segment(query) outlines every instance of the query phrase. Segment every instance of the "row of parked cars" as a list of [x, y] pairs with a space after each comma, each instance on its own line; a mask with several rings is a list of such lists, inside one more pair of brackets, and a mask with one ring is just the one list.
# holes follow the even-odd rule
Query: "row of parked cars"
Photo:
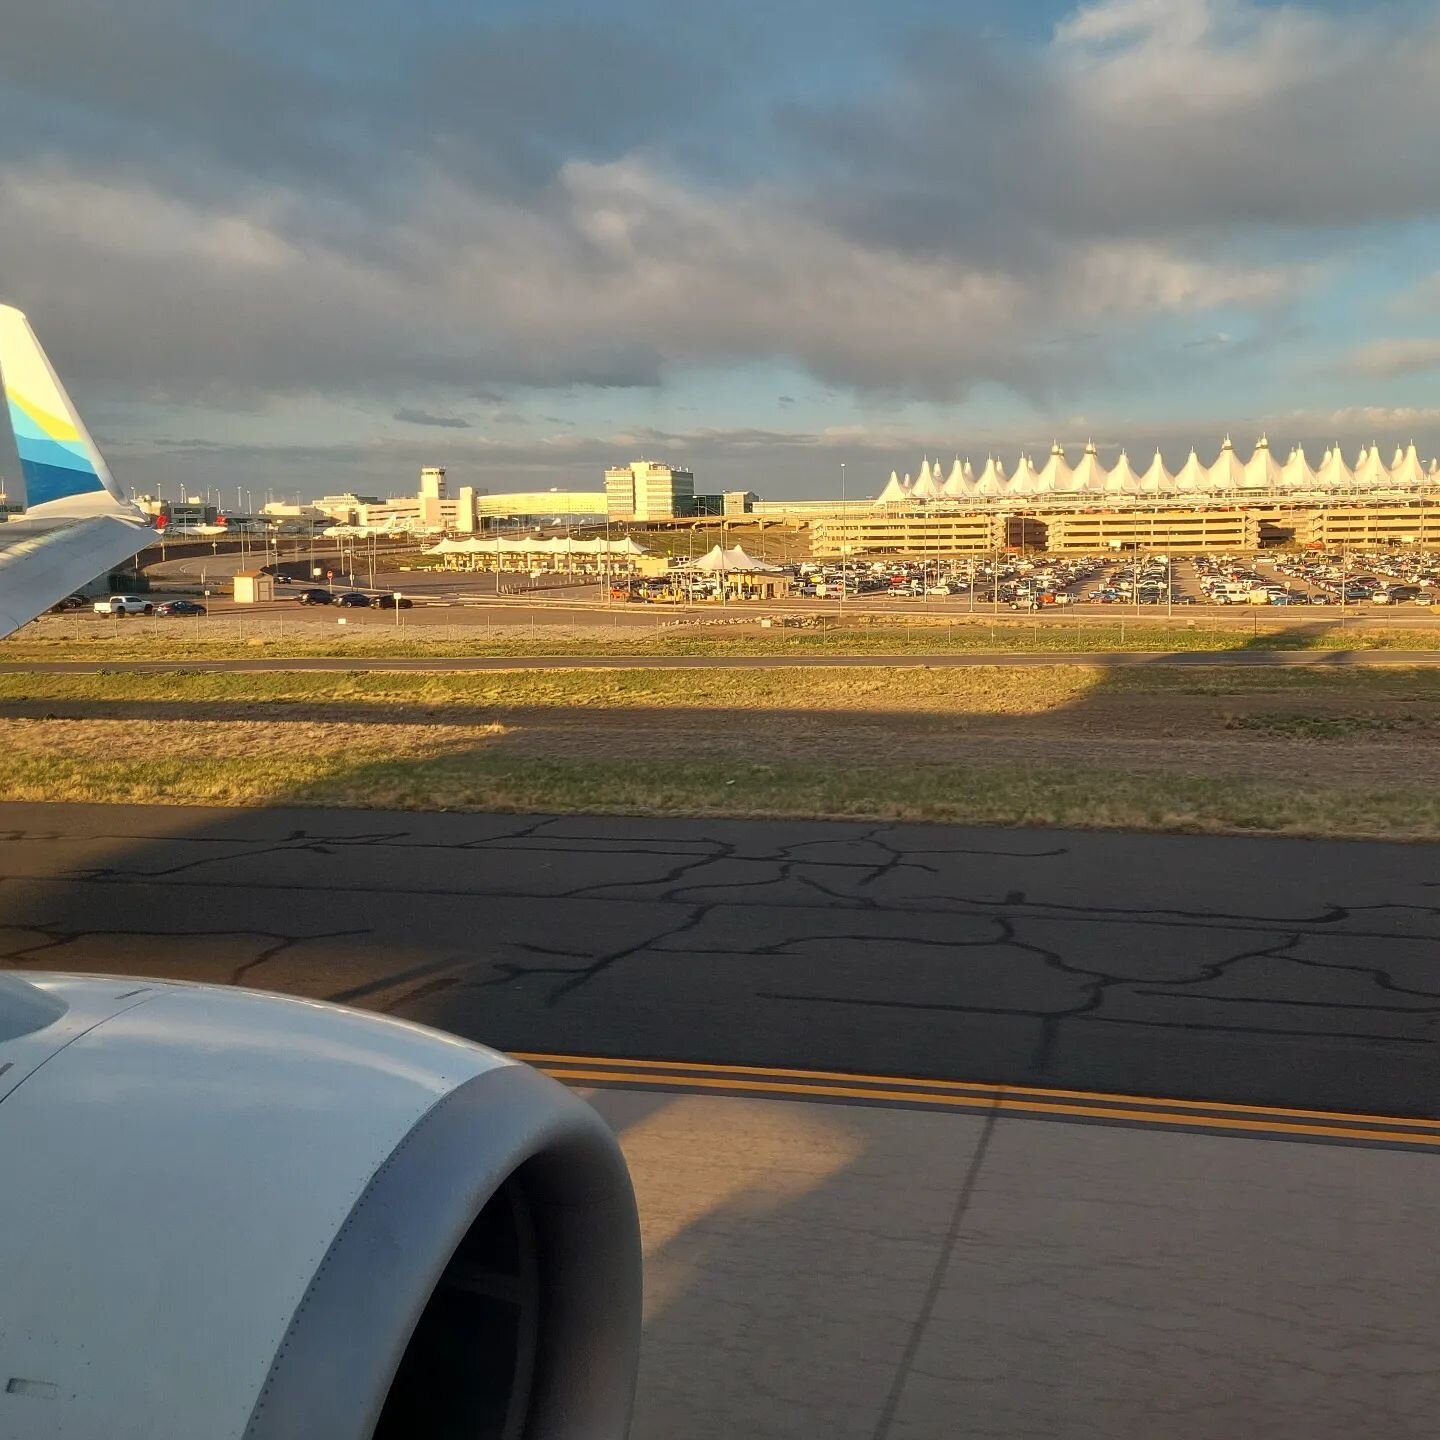
[[1429, 606], [1440, 602], [1440, 588], [1433, 573], [1416, 564], [1414, 557], [1386, 557], [1372, 567], [1362, 555], [1337, 559], [1305, 557], [1258, 561], [1254, 566], [1224, 556], [1202, 558], [1196, 562], [1201, 587], [1213, 603], [1329, 606], [1341, 604], [1414, 605]]
[[[161, 601], [150, 596], [124, 594], [105, 597], [92, 603], [92, 613], [116, 617], [139, 616], [179, 617], [206, 615], [205, 605], [183, 598]], [[61, 613], [83, 609], [87, 602], [84, 596], [72, 594], [51, 607], [52, 613]]]
[[301, 605], [326, 605], [333, 604], [348, 608], [413, 609], [413, 602], [410, 598], [387, 592], [371, 595], [361, 591], [351, 591], [335, 592], [322, 587], [309, 587], [298, 592], [294, 597]]

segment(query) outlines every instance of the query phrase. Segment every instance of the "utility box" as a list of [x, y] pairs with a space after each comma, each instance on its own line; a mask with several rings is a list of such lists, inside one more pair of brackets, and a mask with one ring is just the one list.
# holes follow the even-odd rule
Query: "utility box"
[[274, 600], [274, 576], [263, 571], [237, 572], [234, 577], [234, 599], [236, 603], [255, 603], [270, 602]]

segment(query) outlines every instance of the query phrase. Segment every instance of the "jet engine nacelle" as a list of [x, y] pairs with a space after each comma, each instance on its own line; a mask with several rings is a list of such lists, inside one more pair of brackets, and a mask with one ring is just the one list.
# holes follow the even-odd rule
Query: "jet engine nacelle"
[[462, 1436], [500, 1440], [624, 1437], [628, 1427], [637, 1359], [641, 1296], [638, 1227], [629, 1176], [612, 1135], [588, 1107], [548, 1078], [495, 1052], [422, 1027], [314, 1002], [240, 990], [108, 977], [0, 973], [0, 1436], [78, 1440], [361, 1440], [370, 1437]]

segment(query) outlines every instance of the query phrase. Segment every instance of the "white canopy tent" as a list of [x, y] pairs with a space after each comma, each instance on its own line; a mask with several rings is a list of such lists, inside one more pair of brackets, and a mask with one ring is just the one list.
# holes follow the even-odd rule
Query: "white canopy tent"
[[1283, 468], [1281, 479], [1282, 487], [1287, 491], [1295, 493], [1304, 493], [1316, 489], [1316, 477], [1308, 462], [1303, 445], [1296, 447]]
[[975, 488], [975, 495], [983, 497], [994, 498], [1007, 493], [1008, 484], [1003, 464], [992, 455], [987, 458], [986, 465]]
[[936, 480], [927, 457], [923, 460], [921, 469], [910, 492], [911, 498], [920, 501], [928, 501], [940, 498], [942, 491]]
[[1328, 451], [1317, 475], [1320, 488], [1331, 492], [1353, 488], [1354, 476], [1345, 463], [1342, 451], [1338, 444]]
[[1208, 490], [1208, 473], [1193, 446], [1185, 463], [1174, 479], [1173, 491], [1178, 494], [1196, 494]]
[[1069, 489], [1071, 493], [1089, 495], [1104, 493], [1107, 472], [1099, 460], [1097, 451], [1093, 441], [1087, 441], [1081, 460], [1072, 473]]
[[1245, 488], [1245, 468], [1235, 454], [1231, 437], [1226, 435], [1219, 454], [1207, 473], [1206, 483], [1199, 488], [1213, 494], [1234, 492]]
[[1389, 470], [1384, 464], [1379, 445], [1371, 446], [1368, 452], [1362, 452], [1363, 457], [1356, 470], [1354, 478], [1357, 485], [1372, 488], [1387, 486], [1391, 480]]
[[1038, 474], [1035, 484], [1035, 494], [1044, 494], [1065, 493], [1069, 488], [1072, 473], [1065, 459], [1063, 448], [1055, 441], [1045, 466]]
[[1273, 491], [1282, 487], [1282, 472], [1272, 453], [1267, 436], [1262, 434], [1249, 462], [1244, 466], [1241, 483], [1244, 489], [1258, 491]]
[[727, 550], [717, 544], [703, 556], [677, 567], [681, 570], [718, 574], [754, 574], [779, 573], [785, 568], [750, 555], [738, 544]]
[[1038, 480], [1038, 475], [1032, 462], [1028, 456], [1022, 454], [1015, 471], [1010, 480], [1009, 493], [1016, 496], [1031, 497], [1036, 493], [1035, 487]]
[[884, 505], [904, 503], [909, 497], [896, 472], [892, 470], [889, 480], [878, 496], [875, 504]]
[[1402, 455], [1397, 448], [1397, 457], [1391, 469], [1391, 484], [1406, 486], [1417, 486], [1424, 483], [1426, 475], [1413, 441]]
[[1130, 463], [1126, 451], [1122, 449], [1115, 466], [1111, 468], [1104, 480], [1104, 490], [1106, 494], [1117, 496], [1133, 496], [1139, 493], [1140, 480]]
[[1161, 451], [1157, 448], [1150, 465], [1144, 475], [1139, 478], [1138, 493], [1142, 496], [1150, 496], [1167, 495], [1173, 493], [1175, 488], [1175, 480], [1166, 467]]

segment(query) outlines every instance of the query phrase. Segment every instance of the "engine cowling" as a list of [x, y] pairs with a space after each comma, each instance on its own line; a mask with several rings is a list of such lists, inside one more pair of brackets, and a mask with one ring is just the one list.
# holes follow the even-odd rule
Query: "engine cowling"
[[423, 1027], [309, 1001], [239, 990], [156, 981], [27, 973], [0, 979], [0, 1437], [187, 1440], [199, 1435], [264, 1440], [360, 1440], [364, 1437], [623, 1437], [628, 1428], [638, 1348], [641, 1296], [638, 1227], [630, 1181], [614, 1139], [592, 1110], [551, 1080], [500, 1054]]

